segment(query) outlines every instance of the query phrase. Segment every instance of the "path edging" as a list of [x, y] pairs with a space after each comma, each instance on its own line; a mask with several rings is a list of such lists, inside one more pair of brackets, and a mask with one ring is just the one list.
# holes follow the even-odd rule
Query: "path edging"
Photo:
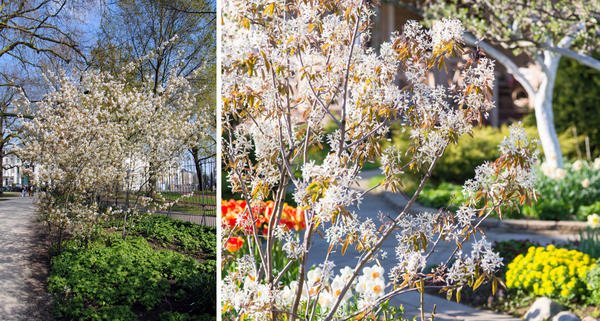
[[[482, 224], [483, 227], [488, 228], [492, 228], [505, 229], [511, 231], [532, 231], [536, 232], [555, 231], [571, 233], [578, 232], [585, 230], [588, 226], [586, 222], [574, 221], [553, 221], [543, 220], [521, 219], [507, 219], [487, 218]], [[394, 193], [387, 191], [380, 191], [380, 194], [384, 200], [396, 207], [403, 207], [406, 203], [406, 199], [400, 194]], [[435, 209], [423, 207], [419, 204], [415, 203], [415, 210], [419, 211], [424, 210], [434, 211]]]

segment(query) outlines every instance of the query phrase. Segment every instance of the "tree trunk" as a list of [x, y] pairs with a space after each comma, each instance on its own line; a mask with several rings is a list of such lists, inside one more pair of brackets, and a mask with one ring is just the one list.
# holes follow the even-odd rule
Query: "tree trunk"
[[554, 123], [552, 105], [552, 98], [558, 65], [560, 60], [560, 56], [547, 51], [544, 54], [543, 78], [537, 91], [534, 97], [534, 104], [537, 126], [545, 158], [545, 161], [559, 168], [563, 168], [563, 163], [562, 154]]
[[198, 183], [198, 187], [197, 185], [198, 190], [203, 190], [204, 188], [203, 175], [202, 171], [201, 160], [199, 154], [199, 148], [197, 147], [193, 147], [189, 149], [189, 151], [192, 155], [197, 177]]
[[4, 179], [3, 174], [4, 168], [3, 170], [4, 162], [3, 164], [4, 156], [4, 148], [5, 144], [4, 137], [4, 119], [4, 115], [0, 116], [0, 196], [3, 195]]
[[4, 146], [0, 145], [0, 196], [4, 195], [3, 194], [4, 181], [3, 172], [4, 171], [3, 166], [4, 166], [3, 162], [4, 158], [3, 147]]

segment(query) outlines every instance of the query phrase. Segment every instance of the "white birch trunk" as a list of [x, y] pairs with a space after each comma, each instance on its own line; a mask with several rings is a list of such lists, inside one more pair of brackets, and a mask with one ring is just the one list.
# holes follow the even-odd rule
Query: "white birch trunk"
[[544, 54], [542, 80], [539, 87], [534, 96], [534, 103], [535, 113], [538, 131], [546, 162], [548, 162], [554, 166], [559, 168], [563, 168], [563, 163], [562, 154], [557, 134], [555, 129], [552, 106], [552, 96], [559, 62], [561, 56], [547, 51]]

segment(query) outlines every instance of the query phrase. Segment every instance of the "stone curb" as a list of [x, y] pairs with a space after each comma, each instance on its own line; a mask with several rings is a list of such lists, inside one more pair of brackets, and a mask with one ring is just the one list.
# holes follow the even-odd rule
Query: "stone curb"
[[[501, 220], [496, 218], [488, 218], [483, 222], [482, 226], [486, 228], [495, 228], [509, 230], [507, 231], [524, 230], [542, 232], [552, 231], [557, 232], [576, 233], [585, 230], [588, 226], [586, 222], [574, 221], [551, 221], [541, 220], [519, 219], [505, 219]], [[386, 191], [379, 191], [379, 193], [385, 201], [396, 207], [403, 207], [406, 203], [406, 198], [399, 194]], [[415, 204], [411, 212], [426, 211], [435, 211], [435, 209], [424, 207], [419, 204]]]

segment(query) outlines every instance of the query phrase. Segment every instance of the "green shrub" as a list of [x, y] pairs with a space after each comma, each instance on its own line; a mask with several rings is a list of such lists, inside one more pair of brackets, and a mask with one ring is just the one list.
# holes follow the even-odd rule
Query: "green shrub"
[[168, 217], [159, 215], [149, 215], [134, 223], [129, 232], [133, 234], [142, 236], [167, 248], [172, 248], [177, 251], [183, 253], [210, 259], [216, 259], [216, 229], [214, 228], [172, 219]]
[[594, 260], [588, 255], [579, 251], [557, 248], [553, 244], [546, 247], [530, 247], [526, 254], [520, 254], [508, 265], [506, 275], [506, 284], [509, 289], [517, 289], [529, 295], [550, 297], [564, 303], [576, 301], [581, 302], [588, 295], [586, 283], [588, 273], [594, 264]]
[[419, 203], [425, 206], [435, 208], [456, 208], [462, 202], [462, 186], [446, 182], [444, 182], [436, 186], [427, 185], [422, 191], [418, 198]]
[[600, 264], [596, 264], [590, 271], [587, 278], [587, 284], [590, 294], [588, 298], [588, 303], [595, 305], [600, 305]]
[[215, 315], [210, 315], [206, 314], [198, 316], [190, 316], [190, 315], [186, 313], [174, 312], [165, 312], [160, 314], [159, 319], [159, 320], [164, 321], [213, 321], [217, 320]]
[[[553, 96], [553, 102], [554, 120], [557, 130], [564, 131], [574, 126], [576, 126], [578, 134], [590, 136], [592, 153], [596, 154], [600, 152], [600, 110], [598, 107], [598, 97], [600, 97], [600, 71], [587, 67], [572, 59], [567, 58], [563, 58], [560, 62], [557, 74]], [[597, 53], [593, 56], [600, 59], [600, 53]]]
[[593, 203], [589, 205], [583, 205], [578, 208], [577, 214], [577, 218], [580, 220], [586, 220], [589, 215], [600, 213], [600, 201]]
[[585, 231], [580, 231], [579, 236], [578, 244], [577, 248], [582, 252], [587, 254], [596, 259], [600, 258], [600, 229], [598, 228], [587, 227]]
[[[460, 138], [457, 144], [451, 144], [438, 162], [432, 174], [433, 183], [448, 182], [463, 184], [465, 180], [473, 178], [475, 168], [486, 161], [493, 161], [499, 156], [498, 147], [500, 143], [509, 133], [508, 126], [504, 126], [497, 128], [488, 126], [484, 127], [479, 127], [474, 129], [472, 135], [466, 135]], [[572, 133], [568, 131], [559, 135], [559, 139], [562, 151], [566, 155], [575, 155], [575, 150], [577, 143], [581, 141], [581, 137], [577, 138], [573, 137]], [[393, 144], [397, 146], [402, 150], [408, 150], [409, 133], [394, 130]], [[536, 127], [529, 125], [526, 129], [528, 135], [532, 137], [538, 137], [538, 133]]]
[[70, 241], [65, 243], [63, 252], [52, 258], [48, 289], [54, 299], [56, 316], [65, 319], [90, 320], [136, 320], [153, 311], [162, 311], [185, 312], [191, 315], [214, 314], [216, 298], [215, 279], [215, 261], [209, 261], [202, 264], [191, 258], [171, 250], [155, 250], [142, 237], [129, 237], [124, 239], [114, 234], [82, 246], [79, 242]]
[[[546, 220], [563, 220], [570, 219], [587, 220], [588, 212], [595, 209], [598, 205], [594, 205], [600, 198], [600, 169], [596, 169], [595, 166], [584, 161], [577, 161], [577, 165], [569, 163], [565, 164], [564, 173], [562, 178], [552, 177], [547, 176], [541, 169], [538, 172], [536, 183], [536, 190], [539, 196], [537, 201], [531, 205], [523, 206], [523, 214], [530, 217]], [[585, 185], [583, 181], [587, 181]]]

